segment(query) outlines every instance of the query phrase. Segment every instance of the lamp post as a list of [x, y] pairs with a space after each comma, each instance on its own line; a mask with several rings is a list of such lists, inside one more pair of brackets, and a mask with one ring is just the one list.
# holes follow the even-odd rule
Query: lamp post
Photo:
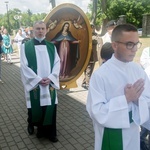
[[8, 6], [9, 1], [5, 1], [6, 5], [7, 15], [8, 27], [8, 33], [10, 33], [10, 26], [9, 19]]
[[18, 19], [19, 27], [20, 29], [21, 26], [21, 20], [22, 16], [20, 15], [15, 15], [14, 18], [17, 22]]

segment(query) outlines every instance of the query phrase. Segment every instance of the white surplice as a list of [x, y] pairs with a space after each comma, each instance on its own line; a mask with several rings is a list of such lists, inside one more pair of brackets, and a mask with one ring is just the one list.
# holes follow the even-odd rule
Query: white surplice
[[140, 58], [140, 62], [143, 68], [145, 69], [150, 66], [150, 47], [147, 47], [143, 49], [142, 54]]
[[[30, 96], [29, 92], [35, 88], [39, 85], [40, 89], [40, 106], [44, 106], [51, 105], [51, 99], [49, 89], [49, 85], [44, 87], [38, 84], [41, 80], [43, 78], [48, 77], [52, 82], [51, 86], [55, 88], [55, 89], [59, 89], [59, 78], [60, 64], [60, 60], [55, 47], [55, 51], [54, 62], [53, 68], [51, 73], [51, 70], [50, 61], [46, 45], [35, 45], [36, 58], [37, 62], [37, 73], [36, 75], [32, 69], [28, 67], [28, 62], [26, 58], [24, 47], [24, 45], [23, 43], [21, 50], [20, 56], [21, 70], [21, 79], [23, 83], [25, 91], [25, 96], [26, 100], [27, 108], [31, 108]], [[56, 98], [55, 103], [57, 104], [58, 102], [57, 95]]]
[[[123, 150], [140, 150], [140, 144], [139, 125], [140, 125], [149, 120], [149, 116], [150, 94], [150, 82], [146, 74], [142, 68], [137, 64], [133, 62], [125, 63], [118, 60], [113, 55], [111, 59], [98, 68], [93, 74], [90, 80], [90, 83], [86, 107], [89, 114], [92, 119], [95, 133], [95, 150], [101, 150], [102, 142], [103, 137], [104, 127], [113, 128], [117, 128], [122, 129], [123, 143]], [[128, 84], [132, 84], [141, 78], [145, 80], [144, 90], [138, 101], [140, 102], [132, 102], [128, 103], [124, 94], [124, 87]], [[132, 117], [133, 121], [131, 124], [129, 121], [129, 112], [132, 111]]]
[[111, 36], [108, 32], [103, 36], [102, 35], [103, 46], [106, 42], [110, 42], [111, 44]]

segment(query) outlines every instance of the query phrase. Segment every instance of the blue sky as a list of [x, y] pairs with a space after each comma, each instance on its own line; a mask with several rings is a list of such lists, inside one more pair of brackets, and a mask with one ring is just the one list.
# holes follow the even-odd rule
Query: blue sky
[[[6, 3], [4, 2], [8, 2], [8, 8], [10, 9], [17, 8], [21, 10], [22, 12], [26, 12], [29, 8], [32, 12], [33, 13], [43, 13], [43, 12], [47, 13], [51, 10], [51, 6], [49, 2], [49, 0], [0, 0], [0, 8], [1, 12], [0, 13], [2, 14], [6, 13]], [[72, 3], [78, 6], [85, 12], [87, 12], [87, 7], [91, 0], [54, 0], [56, 1], [56, 5], [58, 5], [62, 3]]]

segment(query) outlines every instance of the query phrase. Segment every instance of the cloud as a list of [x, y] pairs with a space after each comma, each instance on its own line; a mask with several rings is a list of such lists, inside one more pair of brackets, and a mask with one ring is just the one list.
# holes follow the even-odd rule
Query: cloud
[[[39, 0], [34, 1], [32, 0], [0, 0], [1, 2], [0, 1], [0, 6], [1, 14], [5, 14], [6, 12], [6, 3], [4, 2], [8, 1], [8, 8], [11, 9], [17, 8], [23, 12], [25, 12], [29, 9], [30, 9], [32, 13], [48, 13], [51, 9], [51, 3], [50, 5], [49, 0], [41, 0], [43, 1]], [[90, 1], [91, 0], [56, 0], [56, 6], [63, 3], [72, 3], [78, 6], [79, 7], [85, 12], [87, 11], [87, 7]]]

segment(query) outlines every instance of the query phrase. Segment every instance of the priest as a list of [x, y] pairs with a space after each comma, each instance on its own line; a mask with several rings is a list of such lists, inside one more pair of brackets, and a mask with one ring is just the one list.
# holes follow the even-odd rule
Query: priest
[[44, 22], [42, 21], [37, 21], [33, 26], [33, 30], [34, 38], [22, 44], [20, 59], [21, 65], [21, 78], [24, 86], [26, 102], [28, 110], [28, 133], [33, 135], [34, 131], [34, 126], [37, 126], [37, 132], [36, 134], [37, 138], [46, 137], [48, 137], [52, 142], [56, 142], [58, 141], [57, 137], [56, 128], [56, 110], [58, 101], [57, 97], [57, 93], [56, 89], [59, 89], [59, 80], [60, 62], [59, 55], [58, 57], [57, 51], [54, 45], [46, 40], [45, 41], [45, 36], [47, 32], [46, 26]]

